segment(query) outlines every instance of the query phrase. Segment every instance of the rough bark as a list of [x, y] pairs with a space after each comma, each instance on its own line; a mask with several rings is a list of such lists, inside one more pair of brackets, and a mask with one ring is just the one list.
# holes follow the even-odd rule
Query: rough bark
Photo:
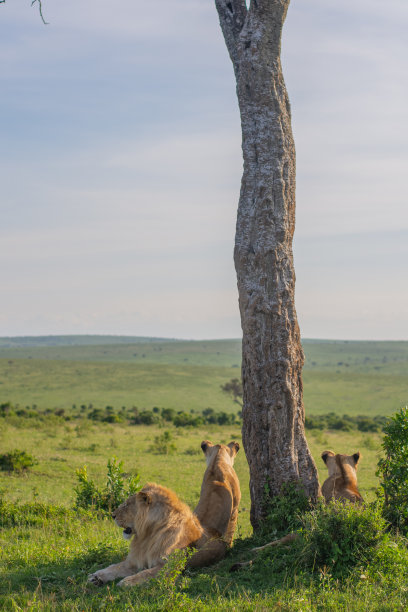
[[312, 499], [317, 497], [319, 487], [316, 467], [307, 445], [304, 430], [303, 390], [301, 373], [304, 359], [294, 302], [295, 280], [292, 245], [295, 222], [295, 149], [291, 126], [290, 105], [282, 73], [280, 58], [281, 35], [289, 0], [252, 0], [248, 9], [245, 0], [215, 0], [224, 37], [234, 67], [242, 129], [242, 145], [244, 165], [237, 220], [234, 258], [237, 275], [243, 342], [242, 376], [243, 380], [243, 442], [250, 469], [251, 521], [255, 529], [264, 513], [265, 489], [273, 496], [280, 492], [283, 482], [300, 481], [305, 491]]

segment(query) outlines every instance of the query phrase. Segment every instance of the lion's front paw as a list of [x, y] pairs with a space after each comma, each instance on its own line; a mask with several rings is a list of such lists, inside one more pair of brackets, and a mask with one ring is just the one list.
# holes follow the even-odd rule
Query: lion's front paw
[[101, 572], [96, 572], [94, 573], [89, 575], [88, 578], [88, 582], [89, 582], [97, 586], [102, 586], [105, 582], [105, 581], [101, 575]]

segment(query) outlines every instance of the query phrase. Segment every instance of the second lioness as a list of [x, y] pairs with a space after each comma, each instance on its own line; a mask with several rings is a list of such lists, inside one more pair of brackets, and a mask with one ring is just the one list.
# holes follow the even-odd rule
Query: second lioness
[[360, 451], [351, 455], [335, 454], [331, 449], [323, 452], [321, 456], [328, 469], [329, 474], [322, 486], [322, 493], [327, 503], [332, 499], [336, 500], [349, 501], [352, 503], [362, 503], [363, 499], [357, 487], [357, 475], [356, 471], [360, 458]]
[[227, 445], [219, 444], [215, 445], [206, 440], [202, 442], [201, 447], [205, 455], [207, 466], [202, 483], [199, 502], [194, 512], [210, 539], [205, 546], [194, 555], [188, 562], [188, 567], [198, 567], [216, 562], [224, 557], [227, 548], [231, 546], [238, 517], [238, 509], [241, 497], [240, 487], [238, 477], [233, 467], [236, 454], [239, 450], [239, 444], [233, 441]]

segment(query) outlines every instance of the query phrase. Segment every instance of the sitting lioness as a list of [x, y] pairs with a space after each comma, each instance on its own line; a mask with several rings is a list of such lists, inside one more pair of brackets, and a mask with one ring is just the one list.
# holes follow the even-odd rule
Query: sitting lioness
[[131, 586], [141, 583], [157, 574], [165, 564], [167, 556], [174, 550], [196, 545], [200, 539], [203, 544], [207, 539], [200, 522], [187, 505], [180, 501], [176, 494], [165, 487], [152, 483], [148, 483], [136, 494], [131, 496], [114, 511], [112, 515], [117, 525], [123, 529], [123, 535], [125, 539], [131, 539], [129, 552], [127, 557], [124, 561], [109, 566], [90, 575], [88, 580], [93, 583], [99, 585], [118, 578], [124, 578], [119, 582], [119, 586]]
[[357, 478], [356, 471], [357, 465], [360, 459], [360, 453], [358, 452], [350, 456], [342, 454], [336, 454], [331, 450], [323, 452], [321, 456], [328, 469], [329, 475], [323, 484], [322, 489], [322, 493], [327, 503], [332, 499], [339, 500], [347, 500], [353, 503], [362, 503], [363, 499], [358, 490], [357, 485]]
[[239, 481], [233, 466], [235, 457], [240, 447], [237, 442], [231, 442], [227, 445], [219, 444], [215, 445], [208, 441], [203, 441], [201, 447], [205, 455], [207, 466], [202, 483], [199, 503], [194, 511], [205, 531], [206, 543], [203, 538], [198, 544], [199, 551], [188, 561], [187, 567], [199, 567], [216, 562], [223, 558], [227, 548], [231, 546], [238, 517], [238, 508], [241, 497]]

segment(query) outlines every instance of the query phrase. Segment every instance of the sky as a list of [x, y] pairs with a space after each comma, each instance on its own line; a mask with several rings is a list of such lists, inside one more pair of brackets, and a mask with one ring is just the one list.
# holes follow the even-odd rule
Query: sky
[[[240, 127], [233, 72], [220, 29], [214, 3], [209, 0], [86, 0], [43, 0], [43, 12], [48, 25], [42, 24], [37, 7], [26, 0], [8, 0], [0, 6], [0, 277], [1, 281], [0, 336], [67, 334], [121, 334], [199, 339], [240, 337], [241, 333], [233, 253], [236, 212], [242, 171]], [[296, 309], [303, 338], [360, 339], [408, 339], [408, 216], [407, 212], [408, 110], [408, 1], [399, 0], [292, 0], [283, 32], [282, 61], [292, 109], [292, 121], [297, 153], [297, 219], [294, 246], [296, 277]]]

